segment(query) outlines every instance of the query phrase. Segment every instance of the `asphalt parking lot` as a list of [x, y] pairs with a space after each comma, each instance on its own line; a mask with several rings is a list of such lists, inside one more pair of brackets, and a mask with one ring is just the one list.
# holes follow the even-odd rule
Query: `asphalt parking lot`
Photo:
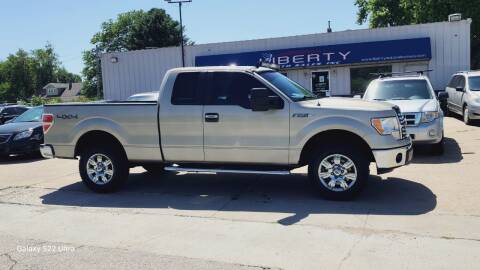
[[76, 160], [44, 160], [15, 157], [0, 162], [0, 269], [107, 268], [127, 269], [136, 268], [171, 269], [478, 269], [480, 265], [480, 179], [478, 171], [480, 164], [480, 126], [465, 126], [458, 118], [445, 118], [446, 153], [442, 157], [431, 156], [422, 149], [417, 149], [412, 164], [385, 175], [371, 177], [368, 187], [354, 202], [333, 202], [320, 199], [311, 193], [303, 167], [290, 176], [257, 176], [201, 174], [166, 174], [161, 177], [151, 175], [138, 168], [133, 169], [127, 186], [120, 192], [113, 194], [94, 194], [81, 185]]

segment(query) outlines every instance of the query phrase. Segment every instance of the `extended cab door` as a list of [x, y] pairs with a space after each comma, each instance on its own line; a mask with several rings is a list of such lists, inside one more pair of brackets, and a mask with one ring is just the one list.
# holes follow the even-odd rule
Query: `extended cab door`
[[163, 89], [160, 99], [159, 117], [162, 151], [166, 161], [179, 161], [186, 162], [191, 161], [195, 162], [200, 161], [204, 161], [203, 142], [203, 108], [204, 84], [198, 83], [205, 73], [197, 72], [186, 72], [180, 73], [176, 76], [170, 76], [168, 80], [162, 85]]
[[[242, 72], [209, 72], [209, 86], [204, 108], [204, 145], [205, 161], [210, 162], [251, 163], [282, 164], [288, 164], [289, 130], [289, 104], [283, 100], [283, 109], [279, 109], [264, 111], [252, 111], [250, 107], [250, 89], [255, 88], [269, 88], [251, 74]], [[277, 95], [272, 91], [271, 95]]]

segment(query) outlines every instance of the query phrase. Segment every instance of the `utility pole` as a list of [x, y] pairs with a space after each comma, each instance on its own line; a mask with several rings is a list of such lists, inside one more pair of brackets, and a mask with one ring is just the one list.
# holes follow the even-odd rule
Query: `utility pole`
[[192, 2], [192, 0], [164, 0], [169, 3], [178, 4], [179, 8], [180, 27], [181, 35], [181, 53], [182, 63], [182, 67], [185, 67], [185, 61], [184, 42], [183, 28], [182, 13], [182, 5], [183, 3]]

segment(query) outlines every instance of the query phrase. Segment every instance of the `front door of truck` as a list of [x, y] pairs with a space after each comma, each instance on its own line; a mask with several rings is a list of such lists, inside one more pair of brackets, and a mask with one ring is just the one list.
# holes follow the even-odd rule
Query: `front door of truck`
[[289, 107], [287, 102], [282, 109], [263, 111], [252, 111], [250, 107], [250, 89], [255, 88], [265, 88], [266, 86], [251, 74], [239, 72], [209, 72], [209, 85], [204, 108], [204, 145], [205, 161], [212, 162], [253, 163], [280, 164], [288, 164], [289, 130]]

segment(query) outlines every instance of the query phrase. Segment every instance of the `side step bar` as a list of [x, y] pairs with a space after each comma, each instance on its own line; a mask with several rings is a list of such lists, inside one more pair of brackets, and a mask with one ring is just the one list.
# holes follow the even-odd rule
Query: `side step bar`
[[200, 173], [198, 172], [218, 173], [222, 173], [245, 174], [252, 174], [275, 175], [289, 175], [291, 171], [285, 170], [251, 170], [229, 169], [219, 169], [213, 168], [209, 169], [193, 168], [189, 168], [174, 166], [168, 166], [163, 169], [167, 171], [183, 172]]

